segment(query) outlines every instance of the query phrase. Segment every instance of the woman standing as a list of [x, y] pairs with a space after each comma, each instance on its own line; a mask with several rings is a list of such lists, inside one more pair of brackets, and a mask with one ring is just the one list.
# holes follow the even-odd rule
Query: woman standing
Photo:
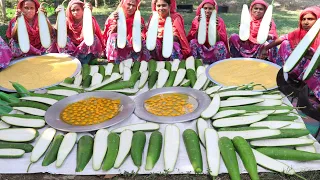
[[1, 56], [0, 61], [0, 70], [5, 68], [9, 65], [10, 61], [12, 58], [12, 53], [9, 47], [6, 43], [1, 37], [0, 35], [0, 58]]

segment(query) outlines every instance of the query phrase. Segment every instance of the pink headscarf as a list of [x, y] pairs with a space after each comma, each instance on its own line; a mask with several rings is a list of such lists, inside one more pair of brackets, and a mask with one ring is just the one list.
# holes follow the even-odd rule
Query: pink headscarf
[[[304, 30], [302, 27], [302, 19], [306, 14], [311, 13], [318, 19], [320, 18], [320, 7], [315, 6], [307, 8], [300, 13], [299, 24], [299, 25], [298, 29], [294, 30], [294, 31], [288, 34], [288, 39], [292, 48], [295, 48], [297, 45], [301, 40], [307, 33], [309, 31]], [[320, 34], [318, 34], [318, 35], [311, 46], [315, 51], [320, 45]]]
[[[266, 10], [268, 8], [268, 4], [263, 0], [255, 0], [251, 3], [250, 8], [251, 19], [250, 28], [250, 35], [249, 40], [254, 43], [257, 43], [257, 37], [261, 21], [262, 21], [262, 17], [261, 19], [256, 19], [256, 17], [252, 15], [252, 10], [254, 5], [259, 4], [264, 5]], [[276, 23], [275, 25], [273, 18], [272, 20], [270, 29], [269, 34], [273, 35], [273, 39], [279, 38], [278, 37], [278, 35], [276, 31]]]
[[[42, 45], [41, 44], [39, 33], [38, 22], [38, 14], [36, 13], [33, 20], [33, 24], [31, 27], [29, 23], [26, 23], [26, 25], [29, 37], [30, 43], [30, 44], [36, 48], [41, 48]], [[12, 29], [11, 29], [13, 25], [16, 21], [16, 18], [13, 18], [9, 23], [8, 30], [7, 28], [6, 35], [9, 39], [12, 38]], [[22, 9], [22, 7], [24, 3], [26, 0], [19, 0], [18, 4], [17, 5], [17, 9]], [[40, 5], [38, 1], [39, 0], [30, 0], [33, 1], [35, 4], [36, 11], [39, 9]], [[26, 18], [25, 19], [26, 21]]]
[[[103, 35], [103, 36], [106, 43], [111, 32], [110, 31], [111, 26], [116, 25], [116, 23], [114, 20], [114, 13], [112, 13], [108, 18], [105, 23], [105, 27]], [[134, 18], [134, 13], [133, 15], [126, 17], [127, 33], [127, 39], [131, 44], [132, 38], [132, 30]], [[142, 39], [145, 39], [146, 37], [146, 31], [147, 31], [144, 25], [145, 25], [144, 19], [141, 16], [142, 34]], [[122, 0], [119, 5], [119, 6], [124, 7], [124, 3], [127, 3], [128, 0]], [[136, 0], [137, 9], [140, 2], [140, 0]], [[123, 8], [123, 9], [126, 15], [126, 8]]]
[[[173, 32], [174, 36], [178, 37], [181, 46], [181, 50], [184, 58], [187, 58], [190, 54], [191, 51], [188, 40], [187, 39], [184, 28], [184, 20], [182, 16], [178, 13], [176, 11], [177, 7], [176, 2], [176, 0], [170, 0], [171, 4], [170, 5], [170, 17], [172, 18], [173, 28]], [[162, 38], [163, 36], [164, 27], [165, 21], [166, 19], [159, 18], [158, 33], [158, 38]], [[152, 11], [156, 11], [156, 4], [157, 0], [152, 0], [151, 7], [152, 5]], [[152, 16], [151, 14], [148, 25], [149, 24]]]
[[[198, 33], [198, 29], [199, 23], [198, 18], [201, 12], [201, 7], [202, 9], [204, 5], [208, 3], [214, 6], [215, 6], [215, 10], [218, 11], [218, 6], [215, 0], [204, 0], [198, 7], [196, 11], [196, 16], [192, 22], [192, 25], [187, 37], [189, 41], [190, 41], [195, 38], [197, 31]], [[217, 27], [217, 31], [219, 35], [221, 42], [222, 40], [229, 51], [228, 44], [228, 40], [226, 28], [225, 24], [222, 18], [221, 17], [217, 17], [218, 21]], [[208, 42], [208, 36], [205, 43], [205, 45], [209, 47], [210, 46]], [[211, 19], [207, 18], [209, 19], [206, 19], [207, 23], [207, 27], [208, 29], [209, 20]]]
[[[84, 5], [84, 4], [82, 1], [78, 0], [71, 0], [68, 5], [67, 10], [66, 8], [67, 25], [67, 29], [68, 35], [73, 43], [76, 45], [78, 45], [84, 40], [82, 32], [82, 22], [76, 24], [73, 18], [71, 10], [71, 6], [75, 4], [79, 4], [82, 8]], [[94, 17], [92, 15], [92, 20], [93, 24], [94, 32], [100, 40], [101, 44], [103, 41], [103, 39], [101, 31], [99, 25]]]

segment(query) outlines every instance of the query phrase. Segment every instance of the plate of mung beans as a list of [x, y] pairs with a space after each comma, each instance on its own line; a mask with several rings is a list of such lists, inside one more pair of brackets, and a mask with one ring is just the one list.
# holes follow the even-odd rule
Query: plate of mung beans
[[121, 122], [126, 119], [130, 117], [134, 110], [135, 105], [131, 98], [125, 95], [119, 93], [113, 92], [88, 92], [68, 97], [56, 103], [48, 109], [45, 115], [45, 119], [48, 125], [52, 126], [52, 127], [62, 131], [75, 132], [84, 132], [98, 130], [96, 129], [106, 128]]

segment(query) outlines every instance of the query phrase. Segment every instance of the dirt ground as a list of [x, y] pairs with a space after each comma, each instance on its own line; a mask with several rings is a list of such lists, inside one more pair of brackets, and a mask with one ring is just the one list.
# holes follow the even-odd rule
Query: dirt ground
[[[212, 179], [212, 177], [205, 175], [159, 175], [155, 174], [147, 175], [137, 175], [127, 174], [116, 176], [111, 175], [101, 176], [79, 176], [71, 175], [73, 176], [67, 175], [54, 175], [45, 173], [43, 174], [0, 174], [0, 180], [87, 180], [116, 179], [120, 180], [129, 179], [149, 179], [172, 180], [178, 179], [185, 180], [191, 179], [193, 180]], [[280, 8], [283, 8], [289, 10], [301, 10], [307, 7], [316, 5], [320, 6], [319, 0], [276, 0], [275, 5]], [[219, 4], [224, 4], [229, 6], [229, 12], [233, 12], [241, 10], [243, 0], [233, 0], [225, 2], [226, 1], [217, 0]], [[279, 174], [269, 173], [260, 174], [261, 179], [270, 180], [300, 179], [299, 178], [290, 176], [292, 177], [283, 176]], [[304, 178], [312, 180], [320, 179], [320, 171], [314, 171], [305, 173], [304, 174]], [[230, 178], [226, 173], [222, 175], [219, 175], [218, 180], [226, 180]], [[240, 175], [243, 180], [251, 179], [246, 175]], [[269, 2], [272, 0], [266, 0]]]

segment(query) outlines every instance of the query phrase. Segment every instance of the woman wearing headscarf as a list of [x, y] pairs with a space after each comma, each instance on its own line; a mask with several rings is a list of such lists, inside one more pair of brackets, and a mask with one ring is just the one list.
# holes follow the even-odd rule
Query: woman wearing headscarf
[[[279, 51], [275, 61], [278, 65], [282, 66], [299, 43], [307, 33], [310, 29], [320, 17], [320, 7], [313, 6], [305, 9], [300, 13], [299, 22], [298, 28], [291, 32], [287, 34], [282, 36], [271, 43], [264, 48], [263, 51], [264, 52], [268, 51], [271, 48], [280, 45]], [[301, 81], [305, 70], [308, 66], [312, 57], [317, 49], [320, 45], [320, 35], [319, 33], [304, 56], [297, 66], [289, 73], [290, 77]], [[310, 90], [312, 90], [319, 101], [320, 101], [320, 66], [318, 66], [314, 74], [307, 80], [305, 82], [308, 86]]]
[[[276, 25], [272, 19], [272, 21], [270, 25], [270, 28], [267, 40], [268, 41], [263, 44], [258, 44], [257, 41], [257, 37], [261, 22], [264, 15], [267, 9], [268, 5], [265, 1], [261, 0], [254, 0], [251, 5], [250, 8], [251, 21], [250, 24], [250, 36], [248, 40], [246, 41], [241, 41], [240, 37], [236, 34], [232, 34], [229, 40], [230, 49], [231, 55], [232, 57], [236, 57], [255, 58], [260, 57], [261, 52], [262, 48], [268, 44], [269, 42], [273, 41], [278, 38], [278, 36], [276, 30]], [[267, 52], [268, 56], [268, 58], [271, 62], [275, 57], [277, 52], [277, 48], [275, 47], [274, 47]]]
[[[58, 48], [60, 53], [66, 53], [78, 58], [82, 64], [88, 64], [91, 59], [96, 58], [101, 56], [103, 51], [103, 39], [101, 31], [98, 23], [92, 15], [92, 20], [94, 36], [94, 41], [91, 46], [87, 46], [84, 41], [84, 37], [82, 31], [83, 26], [85, 25], [83, 21], [83, 15], [85, 6], [86, 7], [91, 9], [92, 8], [90, 4], [86, 4], [79, 0], [71, 0], [68, 5], [66, 10], [67, 24], [67, 44], [65, 48]], [[59, 12], [60, 10], [59, 8], [55, 11]]]
[[[152, 0], [152, 11], [158, 13], [159, 15], [158, 33], [157, 34], [156, 48], [151, 53], [152, 58], [159, 61], [165, 60], [163, 56], [162, 55], [162, 48], [163, 40], [164, 28], [165, 22], [167, 17], [170, 16], [172, 20], [174, 40], [173, 49], [171, 56], [166, 60], [181, 59], [185, 59], [189, 56], [191, 51], [190, 48], [186, 35], [184, 28], [184, 22], [183, 18], [180, 14], [176, 12], [177, 8], [176, 4], [176, 0]], [[151, 14], [150, 21], [152, 17], [152, 15]]]
[[[211, 15], [214, 10], [218, 11], [218, 6], [215, 0], [204, 0], [198, 7], [196, 12], [196, 16], [192, 22], [191, 28], [187, 37], [189, 42], [190, 42], [191, 52], [194, 57], [202, 59], [206, 63], [210, 63], [224, 59], [228, 58], [230, 57], [228, 44], [228, 40], [226, 28], [224, 21], [221, 17], [217, 17], [217, 27], [216, 25], [217, 30], [216, 43], [215, 45], [211, 46], [208, 41], [208, 34], [204, 45], [199, 44], [197, 39], [199, 24], [201, 18], [206, 18], [206, 22], [207, 32], [208, 32], [209, 22]], [[201, 8], [205, 9], [205, 17], [201, 17]]]
[[12, 58], [12, 53], [9, 47], [6, 43], [1, 37], [0, 35], [0, 58], [1, 56], [0, 61], [0, 70], [5, 68], [9, 65], [10, 61]]
[[[50, 47], [46, 49], [41, 44], [39, 32], [38, 16], [38, 12], [41, 11], [45, 13], [45, 9], [40, 7], [38, 0], [19, 0], [17, 6], [15, 17], [9, 22], [9, 25], [7, 30], [6, 35], [10, 40], [9, 45], [11, 49], [13, 57], [14, 58], [33, 55], [40, 55], [46, 53], [57, 52], [54, 34], [54, 31], [49, 21], [47, 19], [50, 32], [52, 43]], [[29, 38], [30, 44], [30, 48], [29, 52], [25, 53], [22, 52], [19, 45], [17, 30], [17, 18], [21, 16], [23, 13], [24, 17]]]
[[103, 35], [106, 43], [106, 56], [109, 62], [119, 62], [131, 58], [135, 61], [148, 60], [150, 59], [150, 54], [146, 47], [145, 41], [146, 39], [146, 32], [147, 30], [145, 26], [145, 21], [141, 16], [141, 31], [142, 47], [140, 52], [135, 52], [133, 48], [132, 41], [133, 36], [132, 33], [134, 18], [135, 13], [138, 8], [140, 4], [140, 0], [122, 0], [119, 5], [123, 8], [126, 19], [127, 35], [127, 40], [125, 48], [122, 49], [118, 47], [116, 43], [117, 41], [117, 28], [118, 12], [116, 11], [111, 14], [108, 18], [105, 23], [105, 27]]

